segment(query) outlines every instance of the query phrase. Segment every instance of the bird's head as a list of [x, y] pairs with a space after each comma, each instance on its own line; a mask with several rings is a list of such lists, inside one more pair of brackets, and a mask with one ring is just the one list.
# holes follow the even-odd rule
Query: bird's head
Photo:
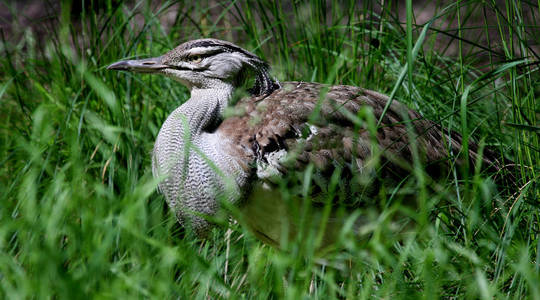
[[269, 74], [268, 64], [252, 53], [231, 43], [215, 39], [199, 39], [186, 42], [161, 56], [157, 57], [137, 60], [124, 60], [109, 65], [107, 69], [116, 70], [122, 70], [135, 72], [163, 74], [173, 78], [190, 88], [197, 88], [201, 89], [212, 88], [225, 84], [237, 87], [241, 85], [253, 74], [255, 80], [254, 85], [249, 91], [253, 96], [267, 95], [280, 86]]

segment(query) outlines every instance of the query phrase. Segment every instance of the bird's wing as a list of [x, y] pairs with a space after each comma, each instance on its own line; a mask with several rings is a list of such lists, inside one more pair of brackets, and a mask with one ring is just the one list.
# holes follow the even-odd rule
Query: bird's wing
[[[312, 162], [320, 173], [332, 172], [338, 167], [354, 174], [377, 174], [377, 176], [400, 178], [410, 169], [413, 155], [413, 140], [418, 150], [419, 157], [432, 175], [446, 174], [450, 153], [457, 155], [461, 148], [461, 137], [456, 132], [448, 136], [443, 134], [439, 126], [394, 100], [376, 130], [370, 130], [369, 118], [361, 109], [366, 106], [372, 113], [372, 120], [379, 120], [389, 98], [379, 93], [356, 87], [339, 85], [331, 86], [316, 83], [286, 82], [282, 88], [263, 98], [252, 98], [241, 101], [236, 107], [240, 112], [239, 116], [226, 119], [217, 129], [232, 141], [232, 148], [227, 150], [233, 157], [241, 157], [239, 162], [258, 177], [267, 180], [287, 174], [289, 170], [297, 170]], [[407, 131], [407, 119], [411, 120], [412, 131]]]

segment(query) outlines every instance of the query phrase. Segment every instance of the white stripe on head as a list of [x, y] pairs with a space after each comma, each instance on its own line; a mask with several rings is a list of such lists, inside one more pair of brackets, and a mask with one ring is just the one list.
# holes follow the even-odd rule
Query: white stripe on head
[[220, 51], [224, 48], [217, 46], [213, 46], [211, 47], [196, 47], [188, 50], [187, 53], [190, 55], [203, 55], [209, 53]]

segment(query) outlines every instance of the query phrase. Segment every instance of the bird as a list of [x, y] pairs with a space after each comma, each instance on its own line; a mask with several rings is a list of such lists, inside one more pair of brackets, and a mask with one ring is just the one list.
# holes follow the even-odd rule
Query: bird
[[[381, 93], [360, 87], [297, 81], [280, 82], [271, 76], [269, 64], [251, 52], [227, 41], [209, 38], [186, 41], [161, 56], [151, 58], [119, 61], [109, 65], [107, 69], [166, 75], [190, 89], [190, 98], [178, 107], [167, 117], [158, 133], [152, 153], [152, 173], [160, 180], [158, 188], [181, 224], [192, 228], [197, 235], [204, 237], [214, 225], [211, 219], [224, 207], [238, 208], [252, 232], [264, 242], [279, 246], [284, 234], [289, 238], [297, 234], [299, 225], [278, 187], [279, 179], [309, 169], [316, 184], [310, 191], [312, 206], [322, 208], [327, 202], [344, 203], [352, 210], [362, 205], [353, 199], [359, 196], [377, 193], [382, 181], [391, 180], [398, 182], [410, 174], [415, 153], [426, 168], [426, 173], [434, 177], [447, 174], [453, 162], [460, 165], [475, 164], [479, 158], [484, 165], [497, 166], [496, 158], [478, 155], [478, 146], [473, 142], [469, 142], [468, 155], [457, 156], [462, 150], [462, 138], [457, 132], [444, 132], [440, 125], [424, 118], [417, 112]], [[323, 244], [332, 243], [345, 218], [344, 214], [332, 213], [324, 229]], [[325, 198], [333, 175], [338, 177], [337, 186], [339, 197]], [[246, 95], [238, 101], [234, 96], [242, 91]], [[314, 224], [322, 219], [313, 216]], [[341, 184], [346, 177], [349, 183]]]

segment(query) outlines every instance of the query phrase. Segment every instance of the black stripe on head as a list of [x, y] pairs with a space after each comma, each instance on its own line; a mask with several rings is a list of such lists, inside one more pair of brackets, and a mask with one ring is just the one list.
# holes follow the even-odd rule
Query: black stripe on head
[[191, 46], [185, 50], [188, 50], [193, 48], [202, 47], [206, 47], [221, 46], [213, 41], [209, 40], [199, 40], [199, 41], [192, 43], [188, 46]]
[[217, 43], [216, 41], [210, 40], [199, 40], [199, 41], [192, 43], [188, 49], [185, 50], [188, 50], [193, 48], [202, 47], [219, 47], [223, 49], [228, 52], [239, 52], [245, 55], [250, 58], [260, 60], [260, 58], [244, 49], [229, 43]]

